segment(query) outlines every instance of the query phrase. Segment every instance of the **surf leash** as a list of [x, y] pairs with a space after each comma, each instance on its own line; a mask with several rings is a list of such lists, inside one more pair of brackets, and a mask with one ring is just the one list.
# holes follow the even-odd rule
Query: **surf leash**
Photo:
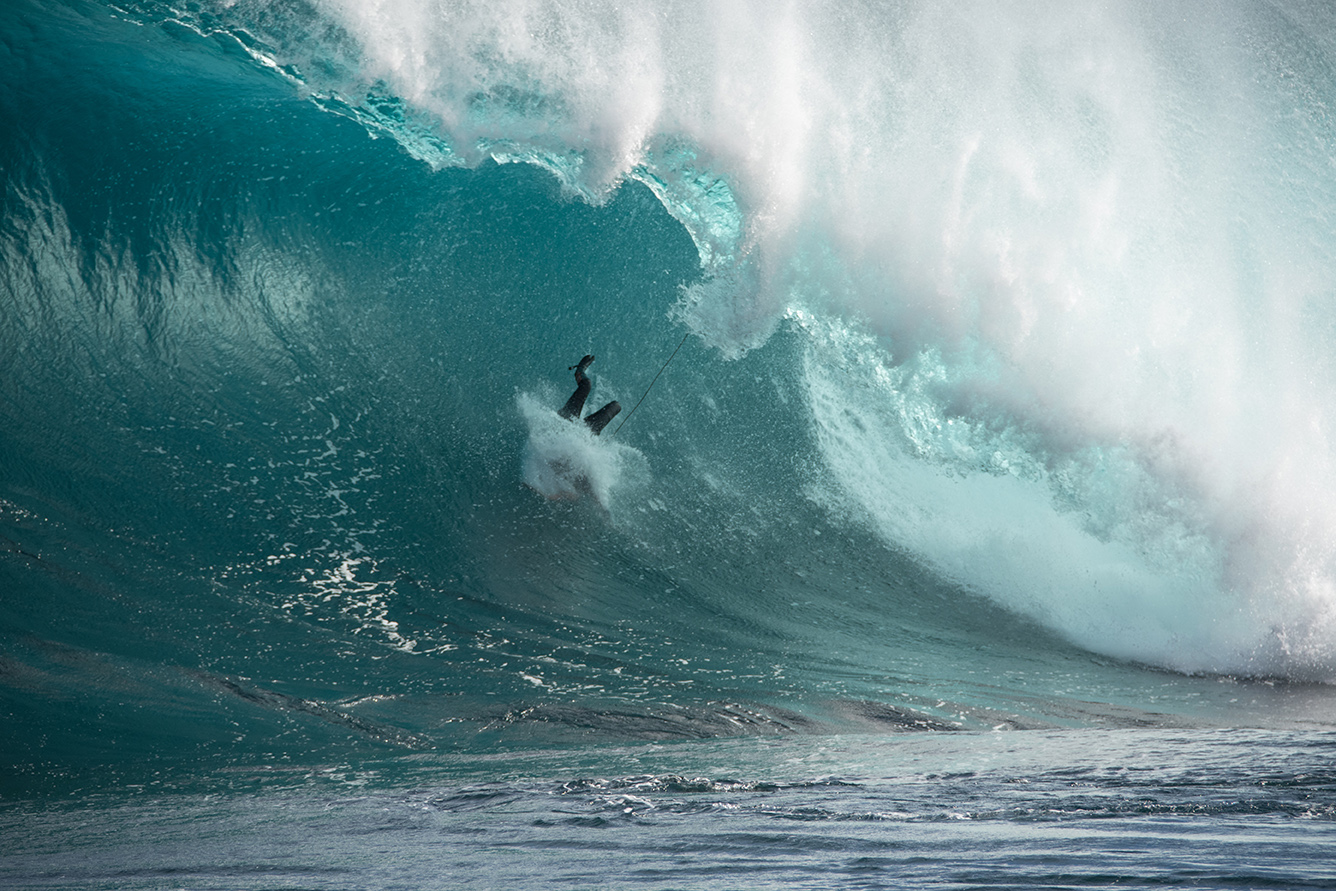
[[639, 400], [615, 430], [610, 434], [615, 436], [635, 412], [646, 397], [660, 376], [680, 350], [690, 335], [689, 329], [679, 344], [652, 380]]

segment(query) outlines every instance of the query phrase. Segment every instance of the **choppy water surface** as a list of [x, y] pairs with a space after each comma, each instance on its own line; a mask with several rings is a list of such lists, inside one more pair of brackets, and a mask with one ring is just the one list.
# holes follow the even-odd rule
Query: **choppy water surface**
[[162, 797], [146, 789], [130, 800], [96, 800], [54, 807], [6, 806], [5, 832], [24, 852], [5, 859], [6, 885], [25, 888], [690, 887], [1183, 887], [1318, 888], [1330, 884], [1336, 785], [1330, 733], [1103, 731], [805, 739], [645, 746], [395, 765], [395, 774], [419, 771], [423, 784], [387, 789], [383, 772], [371, 766], [231, 779], [268, 788]]

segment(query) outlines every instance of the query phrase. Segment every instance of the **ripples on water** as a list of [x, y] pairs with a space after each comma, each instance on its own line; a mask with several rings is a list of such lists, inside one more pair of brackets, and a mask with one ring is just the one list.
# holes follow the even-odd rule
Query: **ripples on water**
[[[0, 880], [13, 888], [545, 888], [568, 887], [729, 888], [1070, 887], [1330, 888], [1336, 828], [1336, 735], [1234, 731], [1071, 731], [734, 741], [383, 764], [377, 769], [292, 770], [217, 779], [230, 794], [197, 793], [46, 808], [10, 804], [0, 826], [17, 843], [0, 863]], [[626, 774], [588, 774], [593, 758]], [[265, 787], [264, 795], [240, 790], [248, 783]]]

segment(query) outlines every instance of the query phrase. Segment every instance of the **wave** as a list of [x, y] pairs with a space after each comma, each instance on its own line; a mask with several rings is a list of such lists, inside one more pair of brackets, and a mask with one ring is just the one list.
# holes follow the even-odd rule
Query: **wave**
[[[1297, 681], [1336, 679], [1336, 505], [1331, 444], [1331, 238], [1326, 10], [1297, 4], [1170, 16], [1159, 6], [825, 6], [580, 4], [238, 3], [17, 4], [0, 13], [12, 65], [3, 81], [0, 373], [0, 586], [9, 618], [0, 678], [17, 716], [4, 744], [40, 760], [32, 740], [57, 724], [98, 751], [71, 702], [93, 701], [124, 751], [194, 750], [231, 725], [257, 754], [285, 727], [314, 751], [345, 752], [353, 735], [386, 747], [669, 733], [678, 738], [825, 727], [1170, 726], [1236, 710], [1214, 679], [1181, 678], [1170, 695], [1143, 668]], [[573, 360], [596, 352], [595, 399], [649, 397], [633, 418], [595, 438], [556, 417]]]
[[[1324, 223], [1335, 185], [1325, 158], [1333, 137], [1325, 75], [1331, 56], [1329, 11], [1304, 3], [1176, 15], [1161, 5], [816, 6], [776, 11], [766, 4], [457, 4], [448, 9], [406, 2], [228, 9], [257, 30], [305, 87], [377, 121], [411, 149], [429, 135], [435, 164], [475, 164], [484, 158], [541, 164], [583, 199], [599, 203], [623, 180], [645, 182], [693, 237], [704, 274], [676, 306], [676, 318], [729, 358], [756, 348], [793, 314], [817, 316], [805, 383], [824, 452], [844, 490], [885, 538], [966, 585], [1099, 651], [1187, 670], [1330, 676], [1336, 632], [1336, 474], [1330, 442], [1333, 245]], [[313, 20], [337, 38], [306, 39]], [[900, 471], [854, 471], [877, 462]], [[379, 110], [394, 96], [393, 123]]]

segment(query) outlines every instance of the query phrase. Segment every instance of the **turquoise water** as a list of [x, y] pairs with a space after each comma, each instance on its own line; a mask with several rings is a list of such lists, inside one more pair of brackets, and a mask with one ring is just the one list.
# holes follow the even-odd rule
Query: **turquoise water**
[[[573, 5], [18, 3], [0, 9], [0, 167], [5, 179], [0, 265], [0, 871], [11, 887], [1066, 886], [1322, 887], [1329, 879], [1336, 660], [1336, 470], [1329, 438], [1333, 408], [1331, 15], [1324, 7], [1036, 7]], [[616, 398], [627, 408], [599, 439], [555, 417], [580, 355], [594, 352], [592, 406]]]

